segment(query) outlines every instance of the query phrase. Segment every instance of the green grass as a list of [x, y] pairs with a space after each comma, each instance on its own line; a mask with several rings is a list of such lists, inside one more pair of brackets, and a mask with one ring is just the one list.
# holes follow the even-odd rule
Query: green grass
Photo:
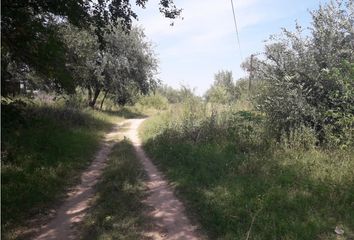
[[[197, 218], [208, 233], [211, 239], [247, 239], [270, 239], [354, 239], [354, 153], [352, 149], [346, 150], [333, 150], [329, 151], [313, 148], [307, 150], [272, 147], [268, 142], [264, 144], [256, 138], [252, 138], [254, 129], [242, 123], [242, 119], [237, 117], [236, 128], [212, 129], [211, 137], [196, 141], [187, 134], [192, 130], [199, 136], [203, 136], [203, 131], [208, 132], [211, 128], [199, 123], [193, 125], [187, 130], [179, 125], [170, 113], [156, 116], [146, 121], [140, 130], [145, 149], [159, 167], [174, 184], [180, 197], [185, 200], [189, 212]], [[346, 233], [342, 236], [336, 236], [334, 230], [336, 226], [342, 227]], [[230, 138], [227, 134], [233, 131], [238, 131]], [[246, 118], [250, 118], [251, 114], [242, 113]], [[243, 135], [239, 133], [246, 130]]]
[[46, 214], [49, 208], [64, 196], [65, 189], [78, 181], [82, 170], [91, 162], [92, 158], [98, 147], [102, 137], [115, 123], [122, 120], [122, 116], [89, 110], [76, 110], [59, 107], [25, 103], [18, 101], [11, 104], [3, 104], [1, 117], [2, 123], [1, 182], [2, 201], [1, 206], [1, 216], [2, 238], [7, 239], [16, 238], [16, 230], [26, 225], [26, 221], [40, 214]]
[[108, 164], [103, 175], [102, 181], [97, 185], [97, 193], [93, 202], [93, 206], [90, 210], [88, 215], [81, 226], [81, 231], [83, 232], [82, 239], [143, 239], [143, 235], [142, 225], [145, 220], [142, 214], [143, 210], [143, 206], [140, 200], [144, 198], [143, 171], [139, 162], [134, 153], [133, 146], [126, 140], [124, 140], [114, 146], [112, 153], [109, 155]]

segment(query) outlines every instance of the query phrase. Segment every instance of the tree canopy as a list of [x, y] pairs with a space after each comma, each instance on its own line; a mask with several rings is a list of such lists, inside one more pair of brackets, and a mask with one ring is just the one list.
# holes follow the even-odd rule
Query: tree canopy
[[94, 29], [86, 30], [81, 30], [74, 26], [69, 24], [64, 24], [61, 29], [62, 36], [69, 50], [69, 58], [68, 67], [73, 73], [73, 79], [76, 85], [83, 89], [87, 90], [88, 104], [93, 108], [99, 95], [103, 92], [105, 97], [109, 97], [117, 104], [123, 105], [131, 101], [134, 94], [142, 93], [146, 94], [158, 84], [155, 76], [157, 69], [157, 60], [149, 42], [145, 41], [145, 36], [142, 30], [138, 28], [133, 28], [128, 35], [120, 25], [119, 25], [104, 35], [106, 46], [104, 50], [100, 50], [98, 37], [94, 34]]
[[[90, 0], [69, 0], [61, 1], [39, 0], [1, 0], [2, 16], [1, 36], [2, 44], [1, 48], [2, 52], [2, 83], [3, 89], [2, 94], [5, 95], [12, 91], [10, 86], [13, 80], [13, 72], [9, 70], [16, 65], [22, 72], [27, 69], [31, 69], [37, 74], [45, 78], [53, 84], [69, 92], [73, 92], [75, 88], [75, 84], [71, 81], [72, 77], [71, 73], [67, 68], [67, 60], [66, 47], [61, 38], [58, 32], [58, 25], [65, 23], [69, 23], [81, 29], [88, 29], [92, 27], [99, 43], [98, 47], [101, 51], [106, 47], [105, 36], [106, 33], [114, 30], [118, 25], [122, 26], [125, 31], [129, 32], [131, 28], [132, 19], [137, 19], [137, 15], [132, 9], [131, 1], [127, 0], [100, 0], [96, 1]], [[172, 0], [160, 0], [160, 11], [166, 18], [175, 18], [182, 12], [174, 4]], [[144, 8], [148, 0], [136, 0], [135, 4]]]
[[304, 33], [305, 29], [297, 24], [296, 31], [292, 32], [284, 29], [281, 35], [273, 36], [265, 48], [265, 60], [258, 59], [255, 71], [258, 77], [265, 81], [265, 85], [258, 97], [258, 106], [260, 110], [266, 113], [274, 128], [278, 133], [287, 132], [302, 125], [315, 129], [319, 140], [323, 141], [326, 135], [338, 136], [337, 141], [343, 141], [351, 135], [354, 123], [354, 7], [353, 1], [336, 1], [323, 6], [312, 12], [312, 25], [309, 29], [309, 34]]
[[237, 89], [236, 88], [231, 71], [219, 71], [214, 77], [214, 82], [212, 86], [208, 89], [205, 95], [206, 100], [210, 102], [225, 104], [228, 104], [236, 100], [238, 97]]

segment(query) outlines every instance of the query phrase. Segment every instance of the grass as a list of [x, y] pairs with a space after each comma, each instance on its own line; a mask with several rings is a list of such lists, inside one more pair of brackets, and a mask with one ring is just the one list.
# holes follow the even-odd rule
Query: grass
[[[190, 125], [180, 126], [186, 123], [185, 119], [181, 121], [172, 113], [158, 115], [146, 121], [140, 130], [145, 149], [159, 167], [174, 184], [181, 198], [185, 200], [189, 212], [197, 218], [212, 239], [354, 239], [354, 150], [328, 150], [313, 148], [309, 150], [286, 148], [263, 142], [261, 135], [249, 122], [253, 118], [251, 113], [241, 112], [230, 126], [217, 128], [213, 128], [194, 119]], [[345, 233], [341, 236], [334, 234], [335, 226], [343, 228]], [[204, 137], [203, 132], [212, 132]]]
[[27, 220], [42, 214], [46, 214], [49, 208], [64, 196], [65, 189], [78, 181], [81, 172], [90, 162], [99, 145], [101, 138], [114, 124], [123, 119], [120, 115], [108, 114], [103, 112], [88, 110], [74, 110], [61, 107], [26, 103], [22, 101], [17, 101], [10, 104], [2, 104], [2, 128], [1, 177], [2, 185], [1, 224], [2, 230], [1, 234], [4, 239], [17, 238], [16, 230], [26, 225]]
[[115, 146], [108, 160], [108, 165], [105, 170], [102, 180], [97, 187], [97, 193], [93, 202], [93, 206], [81, 227], [83, 232], [82, 239], [143, 239], [143, 232], [142, 227], [144, 220], [142, 213], [143, 209], [141, 201], [143, 197], [144, 187], [142, 180], [144, 176], [143, 171], [139, 162], [134, 153], [133, 146], [126, 139], [115, 145]]

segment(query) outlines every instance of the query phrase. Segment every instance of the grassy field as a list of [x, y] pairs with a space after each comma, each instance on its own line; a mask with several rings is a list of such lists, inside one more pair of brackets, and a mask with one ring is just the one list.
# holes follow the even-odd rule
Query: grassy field
[[[211, 116], [203, 118], [197, 115], [198, 110], [176, 111], [158, 115], [146, 121], [140, 130], [145, 149], [159, 167], [176, 186], [179, 196], [185, 200], [189, 213], [197, 218], [212, 239], [354, 239], [354, 153], [352, 149], [345, 150], [333, 149], [329, 150], [319, 149], [310, 145], [286, 147], [282, 145], [277, 145], [266, 139], [266, 132], [262, 132], [260, 117], [253, 113], [245, 111], [231, 114], [231, 121], [221, 120], [226, 118], [215, 119]], [[341, 236], [334, 233], [336, 226], [345, 230]]]
[[2, 156], [1, 161], [2, 165], [1, 172], [2, 207], [1, 211], [2, 235], [4, 239], [16, 238], [15, 230], [25, 225], [28, 219], [41, 214], [46, 214], [49, 208], [62, 199], [65, 189], [78, 181], [81, 171], [90, 163], [104, 133], [110, 130], [114, 123], [121, 121], [125, 117], [136, 115], [128, 110], [123, 110], [119, 112], [104, 112], [89, 110], [77, 110], [56, 106], [20, 102], [2, 105]]
[[81, 227], [83, 232], [82, 239], [143, 239], [143, 232], [142, 227], [145, 220], [142, 214], [143, 208], [141, 200], [144, 196], [144, 187], [143, 182], [144, 174], [140, 164], [134, 153], [133, 147], [126, 139], [116, 144], [108, 160], [108, 165], [104, 173], [102, 180], [97, 187], [97, 193], [93, 202], [93, 206]]

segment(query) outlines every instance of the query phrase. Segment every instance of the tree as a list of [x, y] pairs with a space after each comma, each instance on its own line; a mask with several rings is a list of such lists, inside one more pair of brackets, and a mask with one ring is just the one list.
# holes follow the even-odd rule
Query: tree
[[235, 84], [233, 80], [232, 73], [231, 71], [219, 71], [214, 77], [214, 82], [212, 86], [207, 91], [205, 95], [206, 100], [210, 102], [225, 104], [229, 104], [237, 99], [238, 97], [237, 88], [236, 90]]
[[[146, 94], [157, 87], [157, 81], [155, 77], [157, 73], [157, 66], [158, 62], [153, 51], [150, 43], [145, 40], [145, 34], [140, 28], [133, 28], [129, 35], [123, 34], [121, 28], [117, 28], [114, 32], [107, 34], [107, 42], [109, 51], [107, 51], [107, 56], [110, 56], [111, 62], [120, 58], [123, 58], [119, 67], [112, 65], [111, 66], [107, 65], [107, 73], [114, 73], [107, 76], [109, 80], [105, 85], [105, 91], [123, 92], [124, 88], [128, 87], [129, 91], [124, 91], [127, 93], [137, 93]], [[113, 98], [114, 101], [123, 105], [131, 99], [123, 98], [121, 93], [119, 98]], [[130, 94], [132, 97], [134, 94]]]
[[331, 129], [331, 133], [343, 137], [343, 132], [353, 128], [354, 121], [353, 114], [354, 96], [353, 91], [354, 85], [352, 67], [354, 63], [354, 2], [342, 0], [330, 3], [311, 13], [313, 20], [309, 35], [304, 35], [302, 26], [297, 25], [295, 33], [284, 29], [282, 35], [271, 38], [271, 43], [266, 46], [266, 58], [255, 71], [266, 81], [266, 85], [258, 99], [259, 109], [265, 112], [278, 133], [289, 132], [303, 124], [314, 129], [320, 142], [324, 141], [326, 137], [326, 130]]
[[[2, 86], [10, 85], [13, 81], [12, 75], [8, 67], [10, 65], [20, 66], [24, 65], [61, 88], [70, 92], [74, 92], [75, 86], [71, 81], [71, 75], [66, 66], [66, 48], [58, 34], [58, 24], [65, 22], [70, 23], [77, 27], [87, 29], [93, 26], [95, 34], [98, 40], [100, 50], [105, 49], [104, 35], [113, 29], [120, 23], [128, 33], [131, 28], [132, 19], [138, 17], [131, 7], [131, 1], [127, 0], [68, 0], [64, 1], [34, 0], [3, 0], [1, 3], [2, 11], [1, 36], [2, 44], [1, 48], [2, 52]], [[168, 18], [174, 18], [180, 14], [181, 10], [176, 7], [172, 0], [160, 0], [160, 11]], [[145, 7], [147, 0], [138, 0], [134, 3], [141, 7]]]
[[145, 36], [142, 30], [134, 27], [129, 34], [125, 33], [122, 27], [118, 26], [105, 34], [104, 38], [106, 45], [105, 50], [100, 50], [98, 38], [93, 34], [94, 30], [80, 30], [73, 26], [69, 25], [65, 25], [62, 30], [64, 38], [69, 49], [71, 62], [70, 67], [74, 74], [77, 85], [87, 90], [88, 102], [89, 106], [94, 107], [99, 96], [103, 91], [104, 95], [104, 99], [108, 96], [114, 100], [117, 104], [123, 105], [131, 101], [135, 94], [147, 94], [151, 89], [156, 87], [157, 83], [155, 76], [157, 68], [157, 61], [152, 50], [150, 43], [145, 40]]
[[171, 102], [172, 104], [182, 102], [183, 99], [182, 98], [179, 91], [167, 85], [161, 85], [160, 87], [159, 85], [156, 91], [161, 95], [167, 98], [170, 104]]

